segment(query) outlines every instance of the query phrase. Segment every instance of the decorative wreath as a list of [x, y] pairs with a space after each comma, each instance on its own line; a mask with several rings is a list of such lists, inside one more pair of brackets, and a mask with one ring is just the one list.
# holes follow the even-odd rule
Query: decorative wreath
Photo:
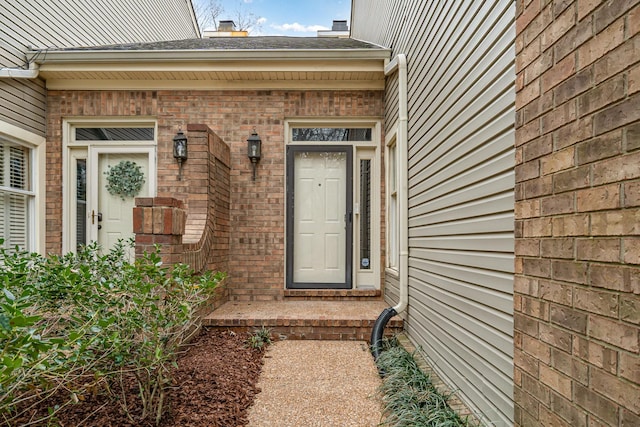
[[127, 160], [123, 160], [114, 166], [109, 166], [107, 171], [104, 172], [107, 180], [106, 188], [111, 195], [119, 196], [125, 201], [125, 197], [135, 197], [140, 191], [145, 181], [141, 167], [134, 162]]

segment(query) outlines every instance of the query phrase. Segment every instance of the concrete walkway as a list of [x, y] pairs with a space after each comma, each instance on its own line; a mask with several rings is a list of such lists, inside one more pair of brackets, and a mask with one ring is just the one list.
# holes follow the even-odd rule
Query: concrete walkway
[[381, 381], [366, 341], [328, 341], [294, 340], [276, 342], [269, 347], [265, 356], [265, 361], [258, 385], [262, 391], [257, 395], [255, 403], [249, 411], [249, 427], [314, 427], [353, 426], [364, 427], [377, 426], [381, 421], [381, 408], [377, 393]]

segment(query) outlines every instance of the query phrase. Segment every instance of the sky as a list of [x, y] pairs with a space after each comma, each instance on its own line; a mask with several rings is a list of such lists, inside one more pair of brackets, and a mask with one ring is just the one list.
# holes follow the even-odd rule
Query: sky
[[[260, 23], [260, 27], [250, 32], [250, 36], [269, 35], [315, 37], [318, 30], [330, 30], [333, 20], [346, 20], [349, 25], [351, 0], [216, 0], [224, 9], [218, 20], [233, 19], [236, 9], [252, 13], [257, 17]], [[212, 0], [192, 0], [197, 11], [200, 5], [208, 3]]]

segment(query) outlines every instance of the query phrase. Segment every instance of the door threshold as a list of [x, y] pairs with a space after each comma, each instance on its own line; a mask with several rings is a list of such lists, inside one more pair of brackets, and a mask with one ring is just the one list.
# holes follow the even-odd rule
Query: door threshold
[[373, 300], [382, 298], [382, 291], [378, 289], [285, 289], [284, 294], [285, 299], [292, 300], [308, 300], [312, 299], [331, 300], [343, 300], [371, 299]]

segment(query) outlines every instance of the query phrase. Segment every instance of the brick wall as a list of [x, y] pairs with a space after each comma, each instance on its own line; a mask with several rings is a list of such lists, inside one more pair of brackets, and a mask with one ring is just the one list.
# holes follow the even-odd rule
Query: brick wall
[[[206, 194], [197, 192], [206, 190], [202, 163], [194, 159], [204, 154], [189, 142], [189, 158], [183, 165], [184, 180], [177, 180], [177, 165], [172, 155], [172, 139], [179, 128], [186, 129], [189, 123], [205, 124], [230, 147], [230, 230], [228, 268], [230, 298], [237, 300], [282, 299], [284, 294], [284, 262], [285, 244], [284, 225], [285, 175], [284, 118], [312, 117], [317, 118], [382, 117], [383, 111], [383, 91], [96, 91], [48, 91], [47, 157], [47, 252], [61, 252], [62, 208], [62, 190], [60, 186], [62, 171], [62, 118], [89, 116], [142, 116], [154, 118], [158, 121], [158, 197], [174, 197], [184, 203], [188, 213], [197, 205], [201, 211]], [[262, 140], [262, 158], [258, 164], [256, 181], [252, 181], [252, 168], [246, 152], [246, 140], [255, 128]], [[191, 234], [188, 215], [186, 237]]]
[[165, 264], [186, 263], [197, 272], [205, 270], [228, 272], [230, 228], [229, 220], [230, 214], [230, 151], [228, 146], [205, 125], [188, 124], [186, 128], [190, 155], [189, 160], [194, 166], [181, 177], [190, 183], [181, 200], [171, 197], [158, 197], [136, 198], [136, 205], [133, 211], [133, 231], [136, 235], [136, 254], [153, 251], [156, 244], [162, 245], [160, 252]]
[[532, 426], [569, 425], [573, 426], [640, 425], [640, 176], [640, 8], [637, 1], [554, 0], [517, 0], [516, 193], [516, 220], [515, 337], [515, 425]]

